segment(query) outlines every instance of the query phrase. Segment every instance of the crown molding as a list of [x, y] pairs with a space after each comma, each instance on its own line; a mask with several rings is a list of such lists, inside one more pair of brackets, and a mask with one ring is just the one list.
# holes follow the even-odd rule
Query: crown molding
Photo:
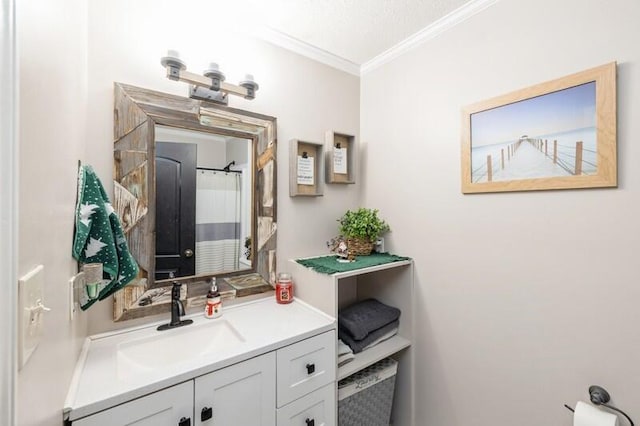
[[360, 70], [360, 75], [364, 75], [373, 70], [405, 53], [410, 51], [427, 41], [432, 39], [444, 32], [461, 23], [476, 14], [498, 2], [500, 0], [473, 0], [448, 14], [409, 37], [377, 56], [361, 65]]
[[361, 76], [415, 48], [425, 42], [434, 38], [466, 20], [476, 14], [498, 2], [500, 0], [473, 0], [441, 18], [377, 56], [361, 65], [355, 63], [271, 28], [264, 26], [256, 27], [253, 32], [254, 36], [262, 40], [335, 68], [356, 76]]
[[324, 50], [268, 27], [261, 27], [254, 30], [254, 36], [275, 45], [343, 71], [356, 76], [360, 76], [360, 65], [333, 54]]

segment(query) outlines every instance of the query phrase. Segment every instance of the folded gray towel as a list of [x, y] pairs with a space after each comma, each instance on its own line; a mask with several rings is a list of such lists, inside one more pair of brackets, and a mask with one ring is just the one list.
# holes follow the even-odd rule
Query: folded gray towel
[[361, 352], [373, 342], [377, 340], [395, 328], [396, 330], [399, 325], [399, 320], [396, 320], [378, 329], [371, 332], [362, 340], [355, 340], [348, 331], [340, 327], [338, 329], [339, 338], [347, 344], [352, 349], [354, 354]]
[[350, 306], [339, 311], [338, 316], [339, 325], [350, 333], [351, 337], [356, 340], [362, 340], [371, 332], [380, 328], [398, 319], [401, 313], [399, 309], [384, 304], [375, 299], [367, 299]]

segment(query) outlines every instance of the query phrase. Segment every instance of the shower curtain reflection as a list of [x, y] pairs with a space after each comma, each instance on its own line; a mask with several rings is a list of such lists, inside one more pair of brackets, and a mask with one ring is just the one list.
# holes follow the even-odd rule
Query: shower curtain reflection
[[216, 171], [201, 169], [197, 170], [196, 199], [196, 275], [238, 270], [240, 266], [239, 261], [241, 254], [241, 173]]

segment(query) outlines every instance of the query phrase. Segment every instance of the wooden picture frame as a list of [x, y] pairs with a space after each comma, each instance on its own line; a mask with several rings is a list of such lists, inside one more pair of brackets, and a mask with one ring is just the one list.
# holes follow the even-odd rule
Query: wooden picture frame
[[289, 187], [290, 197], [299, 196], [323, 196], [322, 178], [323, 166], [323, 145], [319, 143], [293, 139], [290, 141], [289, 176]]
[[610, 63], [464, 107], [462, 113], [462, 193], [472, 193], [610, 187], [617, 187], [616, 106], [616, 62]]
[[325, 143], [327, 152], [326, 157], [326, 183], [333, 184], [355, 184], [356, 162], [356, 143], [355, 136], [330, 130], [325, 133]]

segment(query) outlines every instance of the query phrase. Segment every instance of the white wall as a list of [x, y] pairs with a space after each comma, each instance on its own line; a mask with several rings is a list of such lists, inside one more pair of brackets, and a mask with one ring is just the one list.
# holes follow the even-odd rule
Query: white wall
[[[325, 241], [337, 233], [337, 219], [345, 209], [357, 207], [360, 185], [339, 186], [335, 185], [325, 188], [325, 197], [292, 199], [288, 195], [288, 160], [289, 140], [294, 138], [322, 142], [326, 130], [332, 129], [359, 134], [359, 78], [331, 68], [274, 46], [242, 35], [252, 24], [231, 18], [229, 28], [219, 28], [224, 24], [218, 2], [198, 2], [197, 14], [192, 7], [177, 7], [175, 2], [146, 0], [133, 2], [125, 0], [105, 0], [89, 2], [88, 66], [90, 107], [88, 111], [88, 133], [87, 158], [104, 181], [111, 179], [113, 155], [113, 82], [120, 82], [181, 95], [187, 94], [187, 84], [167, 80], [159, 61], [168, 48], [179, 50], [190, 71], [201, 72], [210, 61], [218, 61], [229, 82], [238, 82], [247, 73], [253, 73], [260, 87], [253, 102], [231, 96], [230, 106], [278, 117], [278, 269], [287, 268], [287, 259], [326, 252]], [[133, 321], [113, 324], [111, 299], [95, 304], [89, 311], [91, 333], [132, 325]]]
[[63, 403], [83, 338], [87, 334], [88, 315], [81, 313], [72, 324], [68, 318], [67, 281], [76, 271], [76, 264], [71, 255], [78, 160], [84, 158], [87, 101], [86, 78], [86, 6], [83, 0], [70, 1], [34, 0], [26, 2], [17, 2], [17, 20], [20, 82], [19, 87], [19, 244], [18, 275], [22, 276], [39, 264], [43, 264], [45, 272], [45, 304], [53, 310], [45, 314], [43, 338], [39, 346], [18, 376], [18, 424], [23, 425], [57, 425], [61, 423]]
[[[640, 5], [636, 0], [581, 1], [577, 0], [503, 0], [458, 26], [363, 77], [361, 87], [361, 137], [366, 146], [365, 204], [379, 208], [393, 228], [386, 241], [390, 249], [414, 257], [416, 266], [416, 308], [417, 418], [423, 426], [572, 425], [572, 417], [562, 404], [588, 399], [587, 386], [598, 383], [610, 391], [614, 403], [638, 421], [640, 414], [640, 371], [637, 353], [640, 348], [640, 321], [637, 255], [640, 251], [640, 172], [637, 166], [640, 150], [636, 140], [640, 130], [640, 54], [638, 49]], [[615, 60], [618, 64], [618, 189], [464, 195], [460, 191], [460, 131], [462, 106]]]

